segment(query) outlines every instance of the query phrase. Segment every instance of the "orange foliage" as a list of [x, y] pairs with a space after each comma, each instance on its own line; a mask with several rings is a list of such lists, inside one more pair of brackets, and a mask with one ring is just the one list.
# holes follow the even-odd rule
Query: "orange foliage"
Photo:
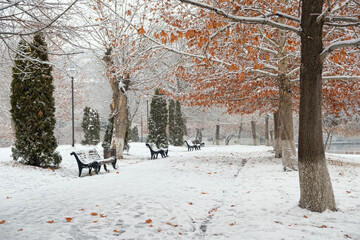
[[[200, 106], [207, 107], [213, 105], [226, 107], [229, 113], [236, 113], [247, 114], [255, 112], [272, 112], [277, 109], [279, 97], [279, 83], [278, 79], [281, 74], [288, 74], [288, 78], [292, 81], [291, 88], [294, 109], [298, 108], [300, 95], [299, 88], [300, 44], [300, 37], [296, 34], [264, 25], [243, 24], [239, 22], [234, 22], [230, 19], [196, 7], [190, 8], [193, 14], [189, 15], [187, 11], [179, 11], [177, 15], [170, 14], [169, 9], [173, 10], [170, 0], [159, 5], [157, 9], [161, 14], [162, 20], [171, 26], [168, 30], [162, 30], [158, 35], [164, 43], [176, 41], [176, 33], [179, 40], [184, 36], [186, 38], [187, 52], [202, 57], [180, 62], [177, 68], [168, 76], [169, 84], [178, 84], [172, 79], [181, 79], [188, 87], [187, 92], [180, 95], [169, 90], [166, 94], [191, 106]], [[271, 0], [240, 0], [236, 1], [224, 0], [215, 3], [199, 0], [239, 17], [261, 17], [268, 15], [272, 21], [298, 28], [300, 27], [300, 22], [293, 19], [297, 19], [299, 14], [298, 1], [287, 4]], [[359, 81], [331, 81], [324, 83], [323, 95], [324, 99], [323, 104], [325, 110], [332, 112], [348, 111], [347, 106], [351, 104], [351, 112], [359, 113]], [[359, 76], [359, 56], [352, 53], [353, 47], [339, 51], [334, 51], [324, 64], [324, 74], [329, 75], [346, 75]], [[324, 47], [328, 45], [335, 39], [345, 40], [354, 38], [359, 27], [352, 26], [346, 27], [342, 30], [333, 30], [332, 26], [324, 26]], [[360, 9], [349, 6], [342, 8], [343, 15], [359, 16]], [[340, 6], [345, 0], [340, 1], [332, 1], [333, 7]], [[292, 19], [275, 16], [282, 13], [294, 17]], [[285, 66], [282, 70], [279, 59], [285, 59]], [[184, 33], [181, 37], [179, 33]]]

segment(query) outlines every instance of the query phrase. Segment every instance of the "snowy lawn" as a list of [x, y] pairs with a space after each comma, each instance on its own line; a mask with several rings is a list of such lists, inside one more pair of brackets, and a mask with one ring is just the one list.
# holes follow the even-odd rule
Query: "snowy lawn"
[[[198, 151], [187, 152], [186, 147], [170, 147], [168, 158], [151, 160], [148, 148], [142, 143], [132, 143], [129, 154], [125, 155], [125, 160], [119, 161], [117, 171], [110, 166], [108, 174], [102, 169], [99, 175], [89, 176], [87, 169], [78, 178], [78, 168], [74, 157], [69, 155], [74, 149], [69, 146], [62, 146], [58, 149], [64, 158], [59, 170], [43, 169], [17, 164], [12, 161], [10, 148], [0, 148], [0, 239], [190, 239], [356, 239], [360, 239], [360, 165], [359, 156], [350, 156], [329, 154], [329, 168], [339, 210], [335, 212], [314, 213], [298, 207], [299, 195], [298, 172], [282, 172], [281, 160], [273, 158], [272, 148], [261, 146], [207, 146]], [[83, 146], [77, 145], [76, 150], [87, 149]]]

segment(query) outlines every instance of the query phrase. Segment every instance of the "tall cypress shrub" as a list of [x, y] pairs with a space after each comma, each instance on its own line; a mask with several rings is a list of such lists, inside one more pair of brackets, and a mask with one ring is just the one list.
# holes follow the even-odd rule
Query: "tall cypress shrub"
[[84, 132], [84, 140], [82, 140], [82, 144], [85, 145], [97, 145], [100, 141], [100, 121], [98, 111], [89, 107], [85, 107], [83, 117], [82, 123], [82, 127]]
[[136, 125], [132, 128], [131, 133], [131, 140], [135, 142], [139, 142], [140, 141], [138, 127]]
[[176, 136], [175, 133], [175, 115], [174, 117], [175, 111], [175, 101], [171, 99], [169, 102], [169, 107], [168, 111], [169, 115], [168, 119], [169, 133], [169, 142], [174, 145]]
[[168, 144], [166, 132], [167, 122], [168, 118], [167, 105], [164, 95], [160, 94], [160, 90], [156, 89], [150, 105], [150, 116], [148, 126], [149, 131], [147, 139], [147, 143], [153, 143], [159, 148], [167, 148]]
[[62, 160], [60, 154], [56, 152], [57, 144], [54, 134], [55, 122], [55, 103], [53, 95], [54, 90], [53, 79], [51, 72], [52, 68], [48, 62], [47, 44], [42, 34], [38, 33], [34, 37], [33, 43], [30, 45], [23, 41], [19, 41], [18, 52], [15, 57], [15, 65], [12, 70], [13, 71], [11, 87], [11, 94], [10, 98], [11, 104], [11, 114], [15, 127], [15, 132], [16, 138], [12, 153], [14, 160], [19, 161], [25, 164], [44, 167], [51, 166], [58, 166]]
[[104, 138], [102, 145], [102, 146], [105, 150], [109, 150], [111, 145], [112, 136], [113, 132], [113, 128], [114, 118], [112, 117], [111, 116], [108, 120], [108, 122], [105, 133]]
[[183, 144], [184, 127], [184, 123], [181, 110], [181, 106], [179, 101], [176, 101], [175, 105], [174, 118], [174, 146], [182, 146]]

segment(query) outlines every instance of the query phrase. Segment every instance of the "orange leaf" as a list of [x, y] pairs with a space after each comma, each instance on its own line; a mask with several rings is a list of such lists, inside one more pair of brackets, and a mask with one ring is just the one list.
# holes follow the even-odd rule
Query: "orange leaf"
[[118, 233], [118, 230], [114, 230], [112, 231]]
[[93, 216], [97, 216], [99, 214], [95, 212], [91, 212], [92, 217]]
[[106, 215], [102, 214], [100, 214], [100, 217], [103, 218], [108, 217]]
[[193, 205], [193, 203], [191, 202], [189, 202], [189, 205]]
[[3, 224], [7, 221], [3, 220], [1, 222], [0, 220], [0, 224]]
[[179, 235], [182, 235], [181, 231], [180, 233], [179, 231]]
[[158, 228], [157, 231], [160, 232], [162, 231], [161, 228]]
[[51, 223], [50, 224], [55, 222], [53, 221], [55, 220], [49, 220], [51, 221], [47, 221], [47, 223]]
[[208, 194], [205, 192], [201, 192], [201, 194]]
[[149, 225], [147, 226], [149, 227], [155, 227], [151, 224]]
[[22, 227], [21, 229], [17, 230], [19, 231], [23, 231]]
[[99, 221], [96, 220], [94, 221], [93, 222], [93, 223], [97, 223]]
[[152, 223], [152, 220], [151, 219], [147, 219], [146, 222], [146, 223], [150, 224], [148, 223]]
[[117, 174], [119, 174], [118, 170], [116, 173]]
[[7, 196], [6, 199], [11, 199], [12, 197]]
[[304, 218], [308, 218], [308, 216], [304, 215]]
[[146, 33], [146, 32], [142, 26], [141, 28], [137, 30], [139, 32], [137, 33], [141, 35], [145, 33]]
[[228, 225], [233, 226], [237, 223], [235, 222], [231, 223]]
[[80, 211], [84, 211], [83, 207], [82, 209], [78, 210]]
[[72, 220], [72, 218], [70, 217], [66, 218], [65, 218], [67, 222], [71, 222]]

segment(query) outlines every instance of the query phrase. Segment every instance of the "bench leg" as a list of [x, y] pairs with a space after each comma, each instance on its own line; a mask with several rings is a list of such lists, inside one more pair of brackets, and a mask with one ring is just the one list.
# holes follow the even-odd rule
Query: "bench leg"
[[116, 161], [112, 163], [113, 168], [116, 169]]
[[[106, 172], [108, 171], [107, 168], [106, 164], [104, 164], [104, 168]], [[100, 170], [100, 167], [99, 168]]]
[[89, 168], [89, 174], [91, 174], [91, 170], [93, 169]]
[[79, 177], [80, 177], [82, 172], [82, 168], [80, 166], [79, 168]]

